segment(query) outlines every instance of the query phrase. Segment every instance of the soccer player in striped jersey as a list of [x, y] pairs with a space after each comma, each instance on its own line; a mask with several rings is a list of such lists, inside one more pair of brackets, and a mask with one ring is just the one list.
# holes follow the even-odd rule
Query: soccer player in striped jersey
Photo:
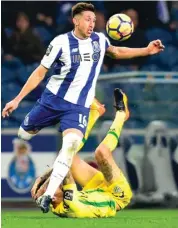
[[43, 128], [60, 123], [60, 130], [63, 136], [63, 142], [61, 150], [54, 163], [53, 170], [48, 187], [41, 202], [41, 208], [44, 213], [48, 213], [51, 200], [57, 188], [61, 184], [68, 172], [71, 166], [73, 158], [76, 153], [85, 133], [89, 114], [89, 108], [95, 95], [95, 89], [97, 80], [103, 61], [105, 54], [113, 58], [119, 59], [123, 59], [156, 54], [163, 51], [164, 47], [160, 40], [152, 41], [146, 48], [137, 48], [115, 47], [110, 45], [109, 41], [104, 34], [94, 32], [95, 23], [96, 19], [94, 5], [80, 2], [73, 6], [72, 11], [72, 18], [74, 25], [74, 30], [65, 34], [60, 35], [54, 38], [48, 47], [45, 55], [42, 60], [40, 65], [35, 69], [18, 95], [6, 105], [2, 112], [4, 118], [17, 108], [22, 99], [34, 89], [38, 86], [40, 82], [44, 79], [45, 75], [50, 68], [53, 68], [53, 73], [44, 91], [34, 107], [26, 116], [18, 131], [18, 136], [25, 140], [29, 140]]
[[[127, 105], [127, 96], [120, 90], [116, 88], [115, 93], [116, 106], [115, 106], [117, 111], [113, 122], [106, 136], [95, 151], [97, 163], [101, 171], [99, 171], [89, 165], [84, 161], [80, 159], [78, 155], [75, 156], [73, 162], [71, 172], [69, 172], [63, 182], [63, 186], [57, 190], [52, 201], [52, 212], [60, 216], [67, 217], [88, 218], [99, 217], [111, 217], [115, 216], [116, 212], [126, 207], [129, 203], [132, 196], [132, 192], [128, 183], [124, 175], [115, 162], [112, 155], [112, 151], [116, 148], [121, 131], [124, 123], [129, 117], [129, 111]], [[51, 170], [44, 175], [36, 180], [31, 192], [34, 199], [36, 199], [37, 204], [39, 204], [43, 193], [48, 184]], [[80, 184], [83, 188], [81, 192], [77, 190], [74, 180]]]

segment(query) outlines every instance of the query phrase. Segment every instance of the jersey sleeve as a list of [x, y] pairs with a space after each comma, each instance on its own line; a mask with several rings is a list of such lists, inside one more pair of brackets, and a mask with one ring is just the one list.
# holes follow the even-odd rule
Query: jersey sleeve
[[105, 35], [105, 50], [111, 45], [109, 40]]
[[62, 53], [62, 43], [60, 37], [57, 37], [53, 39], [49, 45], [44, 56], [41, 61], [41, 66], [42, 64], [45, 68], [49, 69], [55, 61], [56, 59], [60, 58], [60, 57]]
[[104, 48], [106, 52], [107, 48], [111, 45], [109, 39], [105, 36], [106, 35], [102, 33], [98, 33], [100, 34], [100, 38], [102, 39], [102, 46], [105, 46], [102, 48]]

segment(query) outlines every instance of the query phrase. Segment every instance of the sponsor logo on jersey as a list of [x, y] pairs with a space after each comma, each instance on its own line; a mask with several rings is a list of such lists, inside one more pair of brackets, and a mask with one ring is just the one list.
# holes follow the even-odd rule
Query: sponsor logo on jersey
[[78, 48], [73, 48], [72, 51], [72, 53], [77, 52], [78, 52]]
[[82, 61], [82, 58], [80, 54], [73, 54], [71, 57], [73, 63], [78, 63]]
[[73, 200], [73, 190], [68, 190], [64, 191], [64, 199], [71, 201]]

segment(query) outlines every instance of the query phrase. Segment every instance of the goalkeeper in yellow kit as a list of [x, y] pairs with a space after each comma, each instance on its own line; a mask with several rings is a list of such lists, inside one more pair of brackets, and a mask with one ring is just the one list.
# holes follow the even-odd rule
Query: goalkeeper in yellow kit
[[[74, 159], [73, 164], [70, 171], [63, 182], [63, 185], [59, 187], [51, 203], [51, 208], [53, 213], [63, 217], [91, 218], [96, 217], [114, 217], [117, 211], [122, 209], [129, 204], [132, 194], [129, 184], [121, 171], [113, 159], [112, 152], [117, 146], [119, 137], [124, 123], [129, 117], [129, 112], [127, 104], [127, 96], [119, 89], [115, 89], [114, 93], [116, 113], [115, 118], [106, 136], [95, 151], [95, 156], [99, 169], [99, 170], [92, 167], [76, 155]], [[37, 205], [40, 201], [40, 197], [46, 189], [51, 171], [50, 169], [44, 176], [37, 179], [31, 191], [33, 199], [36, 199]], [[96, 100], [91, 107], [90, 115], [87, 132], [86, 131], [85, 139], [87, 139], [92, 127], [98, 118], [105, 111], [103, 106], [101, 106]], [[78, 191], [75, 182], [79, 184], [83, 187], [82, 191]]]

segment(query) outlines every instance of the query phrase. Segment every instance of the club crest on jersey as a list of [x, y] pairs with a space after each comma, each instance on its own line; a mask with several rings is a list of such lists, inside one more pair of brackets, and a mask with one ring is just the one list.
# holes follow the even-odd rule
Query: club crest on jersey
[[114, 193], [118, 193], [122, 192], [121, 188], [119, 186], [115, 186], [113, 190]]
[[93, 46], [93, 50], [96, 54], [96, 52], [100, 52], [100, 47], [98, 41], [93, 41], [92, 46]]
[[99, 52], [95, 52], [94, 54], [93, 52], [92, 58], [94, 62], [97, 62], [98, 61], [100, 57], [100, 53]]

